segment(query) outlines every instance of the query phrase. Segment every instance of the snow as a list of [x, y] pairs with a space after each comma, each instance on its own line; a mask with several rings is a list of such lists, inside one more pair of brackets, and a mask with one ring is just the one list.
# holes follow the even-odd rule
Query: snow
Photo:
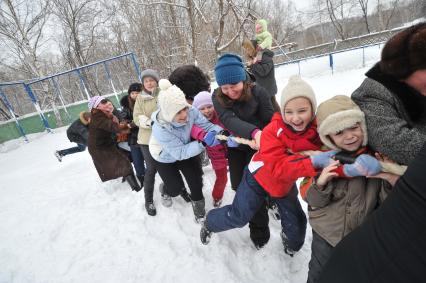
[[[21, 139], [10, 141], [0, 145], [0, 282], [174, 282], [306, 282], [310, 252], [311, 232], [308, 226], [305, 244], [300, 252], [292, 258], [284, 254], [280, 238], [280, 223], [270, 218], [271, 239], [265, 247], [258, 251], [251, 244], [248, 227], [214, 234], [209, 245], [205, 246], [200, 243], [199, 236], [200, 225], [195, 223], [191, 205], [176, 197], [171, 208], [161, 206], [157, 181], [154, 199], [157, 209], [157, 216], [149, 217], [144, 208], [143, 192], [132, 192], [127, 184], [117, 180], [101, 183], [87, 151], [67, 156], [59, 164], [53, 154], [54, 150], [71, 146], [66, 137], [65, 128], [59, 128], [52, 134], [45, 133], [29, 135], [30, 143], [25, 143]], [[318, 103], [337, 94], [349, 95], [362, 81], [367, 70], [378, 58], [380, 50], [377, 46], [366, 49], [366, 67], [362, 67], [359, 51], [337, 54], [335, 58], [335, 72], [332, 76], [327, 57], [301, 62], [301, 74], [312, 86], [316, 93]], [[276, 77], [279, 91], [283, 88], [291, 75], [299, 73], [297, 64], [276, 68]], [[204, 194], [208, 210], [212, 208], [211, 189], [215, 179], [213, 169], [209, 166], [204, 168]], [[224, 204], [231, 203], [234, 193], [228, 186], [225, 191]]]

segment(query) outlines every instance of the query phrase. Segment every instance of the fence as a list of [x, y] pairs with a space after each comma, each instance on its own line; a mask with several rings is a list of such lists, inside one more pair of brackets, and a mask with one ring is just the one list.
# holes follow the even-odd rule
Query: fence
[[134, 53], [125, 54], [45, 77], [24, 81], [0, 83], [0, 143], [22, 136], [28, 142], [26, 135], [30, 133], [41, 132], [45, 130], [49, 132], [54, 128], [68, 124], [78, 117], [79, 112], [87, 110], [87, 101], [94, 95], [102, 95], [111, 96], [114, 104], [119, 105], [119, 99], [128, 85], [136, 80], [140, 82], [140, 70]]

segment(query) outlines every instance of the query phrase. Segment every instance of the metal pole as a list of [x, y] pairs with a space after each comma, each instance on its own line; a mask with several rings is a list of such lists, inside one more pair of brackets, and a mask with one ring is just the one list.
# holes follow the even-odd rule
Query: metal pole
[[20, 124], [16, 116], [12, 106], [5, 95], [2, 91], [1, 87], [0, 86], [0, 98], [1, 98], [8, 109], [21, 135], [25, 141], [25, 142], [29, 142], [28, 138], [26, 136], [25, 132], [23, 128]]
[[134, 53], [131, 53], [130, 55], [136, 71], [139, 81], [142, 82], [141, 77], [141, 72], [135, 56]]
[[119, 98], [114, 85], [113, 82], [109, 69], [106, 62], [103, 63], [103, 64], [105, 68], [105, 70], [107, 74], [108, 79], [111, 85], [115, 96], [117, 100], [118, 105], [120, 106], [120, 103]]
[[64, 102], [62, 93], [56, 80], [55, 81], [55, 77], [52, 77], [51, 80], [53, 84], [56, 94], [59, 98], [63, 107], [64, 111], [65, 112], [67, 116], [69, 121], [71, 120], [71, 117], [66, 107]]
[[362, 50], [363, 62], [362, 66], [365, 67], [365, 49], [363, 46]]
[[334, 66], [333, 55], [331, 54], [329, 54], [329, 64], [332, 72], [332, 76], [334, 73]]
[[23, 83], [25, 89], [30, 98], [33, 103], [35, 108], [39, 115], [47, 131], [47, 132], [52, 133], [51, 127], [50, 126], [42, 111], [36, 98], [31, 88], [31, 86], [25, 83]]
[[84, 91], [86, 95], [88, 101], [89, 99], [90, 101], [90, 96], [87, 89], [85, 84], [84, 81], [83, 77], [80, 71], [80, 69], [76, 69], [75, 71], [76, 71], [78, 76], [80, 80], [80, 85], [81, 87]]

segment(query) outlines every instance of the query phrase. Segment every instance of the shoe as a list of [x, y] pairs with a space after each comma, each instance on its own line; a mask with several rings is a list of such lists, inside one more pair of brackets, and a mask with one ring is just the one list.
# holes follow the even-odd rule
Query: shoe
[[273, 203], [267, 208], [269, 208], [268, 210], [269, 214], [273, 217], [272, 218], [278, 221], [282, 220], [281, 219], [281, 218], [277, 204]]
[[222, 203], [222, 199], [213, 199], [213, 206], [216, 208], [220, 207]]
[[173, 202], [171, 196], [165, 193], [164, 190], [164, 183], [161, 183], [159, 189], [161, 196], [161, 202], [164, 207], [171, 207]]
[[153, 216], [157, 215], [156, 214], [156, 209], [154, 204], [153, 201], [146, 201], [145, 204], [145, 208], [148, 214], [148, 215]]
[[289, 249], [288, 243], [288, 239], [285, 233], [283, 232], [285, 231], [281, 231], [280, 235], [281, 237], [284, 248], [284, 252], [288, 255], [292, 257], [295, 255], [296, 251], [295, 251], [290, 248]]
[[206, 215], [205, 208], [205, 201], [206, 200], [202, 199], [197, 201], [192, 201], [193, 210], [195, 218], [195, 220], [197, 223], [201, 223], [204, 221], [205, 213]]
[[129, 175], [124, 177], [124, 178], [130, 186], [132, 190], [138, 192], [142, 189], [137, 182], [137, 181], [134, 175], [132, 174]]
[[183, 188], [180, 194], [181, 197], [187, 202], [191, 202], [192, 200], [190, 195], [185, 188]]
[[205, 222], [204, 222], [201, 228], [200, 233], [200, 239], [202, 243], [202, 244], [207, 245], [209, 242], [211, 238], [212, 232], [206, 227]]
[[60, 163], [62, 161], [62, 157], [63, 157], [60, 153], [59, 151], [55, 151], [54, 156], [55, 154], [55, 156], [58, 160]]

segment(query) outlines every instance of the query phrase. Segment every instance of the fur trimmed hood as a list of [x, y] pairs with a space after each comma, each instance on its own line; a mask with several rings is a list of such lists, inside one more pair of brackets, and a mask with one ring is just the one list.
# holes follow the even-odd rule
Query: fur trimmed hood
[[363, 146], [367, 145], [368, 140], [367, 131], [364, 113], [360, 109], [349, 97], [342, 95], [337, 95], [325, 101], [318, 106], [316, 117], [317, 117], [318, 131], [322, 142], [328, 147], [332, 149], [338, 149], [329, 137], [329, 134], [338, 132], [350, 127], [360, 122], [360, 126], [364, 133]]
[[79, 118], [80, 120], [83, 125], [87, 126], [89, 123], [89, 121], [91, 114], [90, 112], [82, 111], [81, 113], [80, 111]]

